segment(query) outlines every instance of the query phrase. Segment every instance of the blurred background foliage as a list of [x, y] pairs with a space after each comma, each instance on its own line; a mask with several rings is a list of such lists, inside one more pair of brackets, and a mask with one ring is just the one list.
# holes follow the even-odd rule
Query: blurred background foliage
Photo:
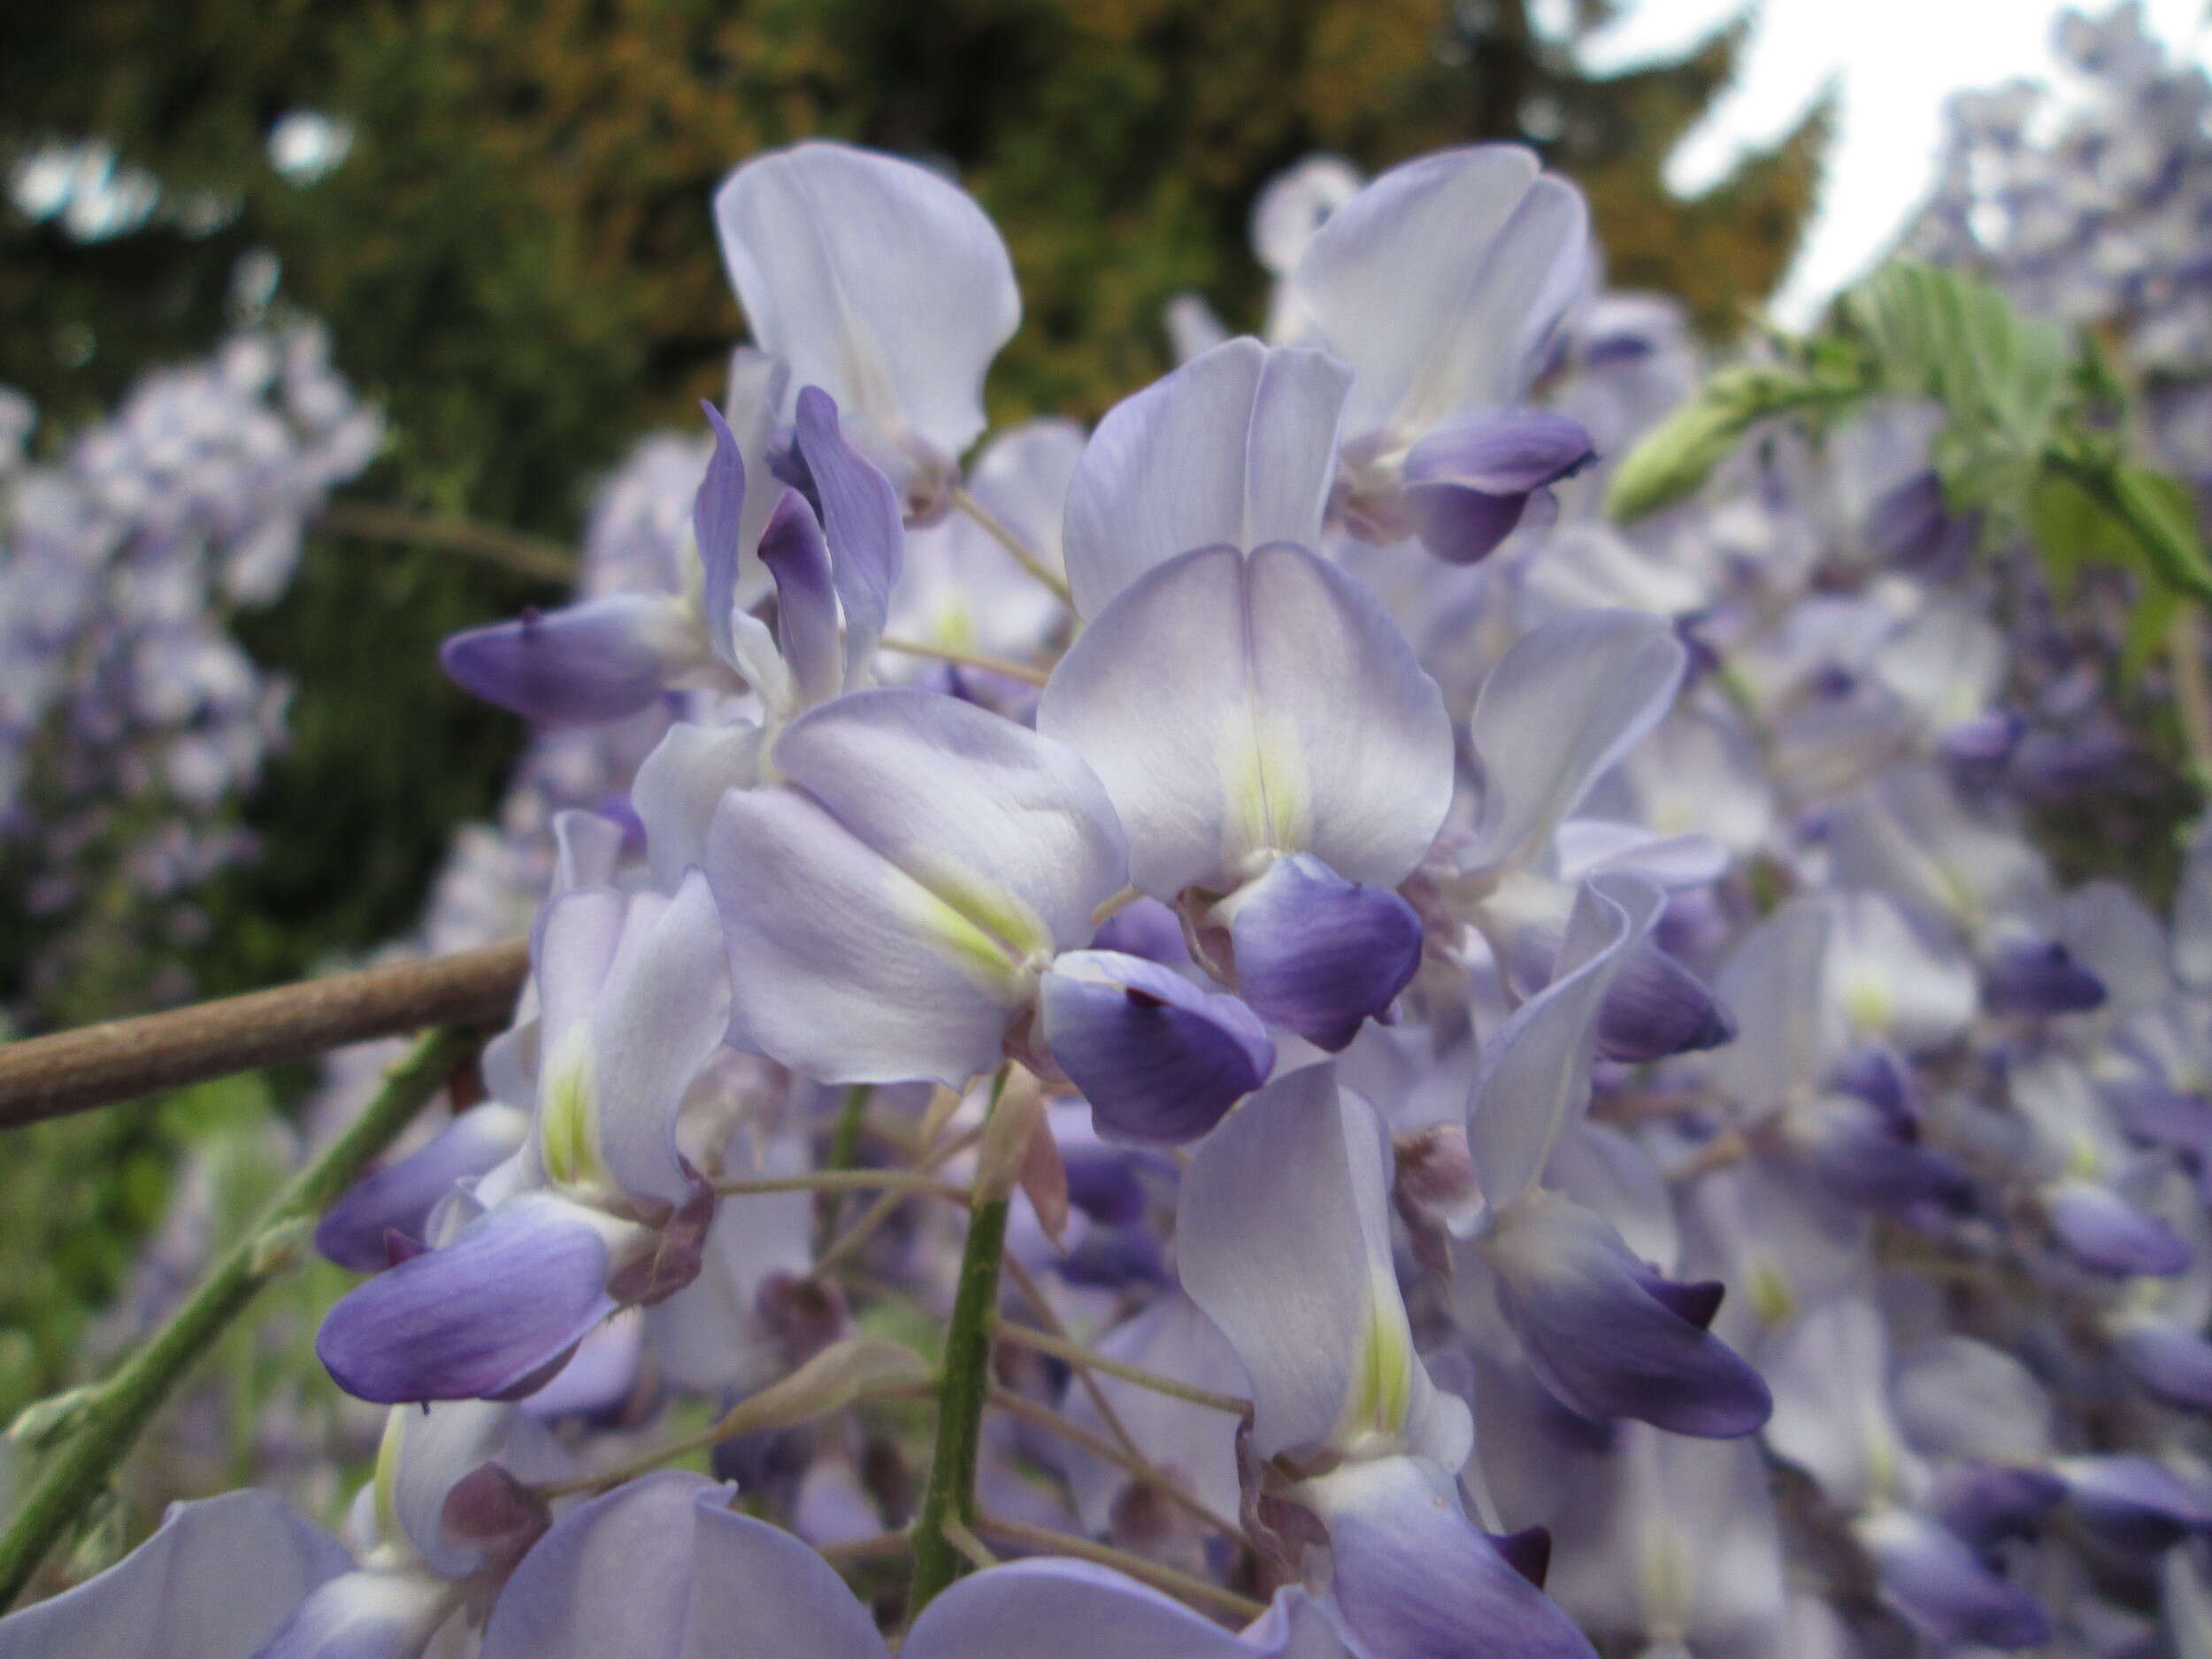
[[[1729, 334], [1785, 273], [1814, 199], [1831, 114], [1824, 104], [1701, 198], [1675, 198], [1660, 178], [1669, 151], [1729, 83], [1748, 30], [1741, 19], [1679, 58], [1606, 80], [1577, 70], [1574, 40], [1616, 15], [1619, 0], [1573, 0], [1540, 29], [1525, 0], [76, 0], [12, 9], [0, 67], [0, 161], [15, 188], [0, 211], [0, 381], [32, 396], [49, 454], [148, 367], [202, 354], [231, 326], [303, 312], [328, 326], [340, 368], [390, 417], [388, 449], [352, 496], [572, 540], [596, 479], [646, 430], [689, 421], [693, 398], [716, 393], [742, 321], [719, 267], [708, 198], [729, 167], [758, 150], [821, 134], [909, 153], [953, 171], [992, 213], [1010, 244], [1027, 311], [992, 380], [995, 417], [1097, 412], [1170, 365], [1161, 312], [1171, 295], [1195, 289], [1235, 325], [1258, 324], [1264, 280], [1248, 251], [1246, 216], [1268, 177], [1317, 150], [1375, 170], [1431, 147], [1499, 137], [1532, 143], [1589, 191], [1616, 284], [1680, 294], [1709, 334]], [[435, 549], [320, 535], [285, 599], [240, 630], [257, 659], [296, 681], [288, 746], [247, 809], [265, 852], [210, 894], [212, 928], [188, 964], [203, 994], [265, 985], [370, 949], [409, 927], [456, 823], [488, 811], [523, 733], [443, 684], [434, 655], [444, 634], [549, 595], [526, 579]], [[0, 1414], [63, 1377], [88, 1308], [112, 1297], [135, 1239], [157, 1214], [180, 1127], [174, 1109], [152, 1104], [35, 1132], [0, 1194], [0, 1258], [39, 1271], [0, 1275]], [[118, 959], [93, 971], [42, 1010], [55, 1024], [129, 1010], [147, 996], [155, 964]], [[0, 889], [0, 997], [37, 940]], [[45, 157], [44, 194], [26, 193], [24, 167]]]

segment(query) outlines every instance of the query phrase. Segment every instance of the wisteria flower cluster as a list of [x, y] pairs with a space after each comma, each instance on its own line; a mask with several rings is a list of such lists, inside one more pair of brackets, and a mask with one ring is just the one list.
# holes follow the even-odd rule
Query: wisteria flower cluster
[[239, 336], [211, 360], [149, 375], [109, 419], [79, 434], [51, 465], [24, 460], [33, 411], [12, 394], [0, 403], [0, 501], [7, 541], [0, 552], [0, 839], [21, 861], [23, 904], [58, 930], [60, 941], [36, 972], [48, 979], [65, 969], [70, 926], [126, 913], [163, 937], [188, 941], [198, 922], [189, 897], [211, 873], [250, 854], [250, 839], [227, 814], [281, 737], [288, 687], [262, 672], [230, 634], [227, 619], [240, 608], [266, 604], [286, 591], [299, 557], [303, 530], [333, 487], [361, 472], [381, 444], [381, 419], [359, 403], [329, 362], [326, 341], [312, 331]]
[[1609, 466], [1696, 377], [1680, 315], [1655, 297], [1601, 293], [1581, 196], [1511, 146], [1445, 151], [1366, 180], [1330, 160], [1287, 174], [1255, 219], [1277, 290], [1263, 342], [1178, 307], [1183, 365], [1081, 430], [1048, 420], [983, 438], [985, 373], [1020, 316], [1010, 259], [981, 210], [939, 175], [883, 155], [810, 142], [739, 167], [715, 208], [751, 334], [704, 435], [643, 453], [606, 506], [576, 601], [449, 641], [453, 679], [541, 724], [529, 801], [590, 802], [554, 815], [523, 1002], [480, 1062], [487, 1097], [338, 1203], [317, 1243], [367, 1278], [330, 1310], [317, 1349], [339, 1386], [390, 1415], [342, 1541], [257, 1491], [187, 1504], [112, 1570], [0, 1623], [0, 1654], [883, 1658], [1007, 1659], [1547, 1659], [1600, 1652], [1730, 1659], [2024, 1649], [2105, 1655], [2212, 1651], [2206, 1154], [2212, 1128], [2212, 834], [2200, 834], [2170, 917], [2110, 881], [2062, 892], [2022, 822], [2042, 737], [2081, 715], [1993, 610], [1990, 573], [1932, 483], [1928, 411], [1899, 404], [1817, 454], [1778, 442], [1632, 531], [1597, 516]]

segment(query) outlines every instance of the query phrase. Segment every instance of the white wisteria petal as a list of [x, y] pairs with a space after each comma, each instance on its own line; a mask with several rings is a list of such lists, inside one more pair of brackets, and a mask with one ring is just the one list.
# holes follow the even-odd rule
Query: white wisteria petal
[[1452, 737], [1441, 695], [1382, 606], [1356, 580], [1304, 548], [1276, 543], [1244, 557], [1233, 547], [1202, 548], [1144, 575], [1093, 621], [1056, 667], [1039, 707], [1039, 730], [1078, 750], [1102, 779], [1129, 833], [1131, 873], [1140, 889], [1167, 902], [1191, 885], [1226, 891], [1251, 877], [1273, 855], [1310, 851], [1349, 882], [1394, 887], [1427, 852], [1450, 804]]
[[1276, 540], [1317, 545], [1333, 474], [1340, 413], [1351, 377], [1344, 366], [1317, 349], [1268, 347], [1241, 336], [1207, 352], [1110, 410], [1090, 438], [1069, 485], [1064, 535], [1068, 579], [1078, 611], [1089, 618], [1145, 572], [1194, 549], [1219, 544], [1248, 549]]
[[1187, 1294], [1226, 1336], [1250, 1379], [1255, 1407], [1252, 1445], [1264, 1457], [1283, 1453], [1409, 1451], [1456, 1470], [1471, 1448], [1471, 1420], [1464, 1403], [1435, 1389], [1416, 1352], [1391, 1258], [1388, 1131], [1368, 1103], [1338, 1090], [1333, 1065], [1290, 1072], [1252, 1097], [1201, 1145], [1181, 1187], [1178, 1211], [1179, 1263]]
[[716, 194], [715, 210], [724, 257], [757, 344], [790, 367], [789, 391], [817, 385], [895, 442], [910, 432], [950, 459], [963, 452], [985, 426], [980, 388], [989, 363], [1019, 323], [1020, 303], [1008, 252], [987, 215], [959, 187], [910, 162], [818, 140], [757, 157], [734, 172]]
[[1515, 643], [1485, 680], [1471, 720], [1471, 738], [1481, 768], [1482, 791], [1474, 842], [1462, 856], [1463, 869], [1472, 875], [1528, 861], [1595, 785], [1667, 712], [1681, 683], [1687, 656], [1666, 621], [1639, 612], [1599, 611], [1576, 613], [1541, 626]]
[[1391, 168], [1333, 211], [1305, 248], [1291, 288], [1332, 349], [1357, 373], [1347, 428], [1358, 434], [1394, 426], [1409, 442], [1456, 411], [1517, 403], [1554, 327], [1589, 281], [1588, 214], [1579, 191], [1540, 170], [1535, 155], [1515, 145], [1484, 145], [1444, 151]]

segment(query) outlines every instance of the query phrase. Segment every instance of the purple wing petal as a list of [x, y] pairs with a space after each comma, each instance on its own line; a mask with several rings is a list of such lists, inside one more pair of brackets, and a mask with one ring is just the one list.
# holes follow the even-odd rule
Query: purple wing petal
[[618, 595], [457, 634], [445, 641], [440, 657], [448, 675], [469, 692], [528, 718], [549, 725], [583, 724], [615, 719], [647, 708], [658, 697], [683, 652], [681, 607], [672, 599], [658, 595]]
[[466, 1227], [451, 1244], [410, 1259], [353, 1290], [334, 1305], [318, 1336], [317, 1353], [339, 1385], [357, 1397], [383, 1403], [495, 1398], [530, 1391], [616, 1305], [606, 1293], [609, 1247], [586, 1210], [549, 1195], [529, 1195], [502, 1206]]
[[1053, 1057], [1089, 1101], [1100, 1129], [1118, 1138], [1171, 1144], [1196, 1139], [1213, 1127], [1235, 1102], [1263, 1083], [1274, 1063], [1275, 1048], [1258, 1018], [1236, 997], [1206, 991], [1174, 971], [1142, 958], [1101, 950], [1064, 954], [1042, 980], [1040, 1001], [1043, 1034]]
[[1425, 933], [1413, 908], [1394, 891], [1348, 882], [1310, 855], [1299, 854], [1277, 861], [1260, 879], [1241, 889], [1215, 912], [1227, 915], [1240, 994], [1260, 1017], [1289, 1028], [1329, 1052], [1348, 1046], [1366, 1019], [1384, 1016], [1419, 967]]

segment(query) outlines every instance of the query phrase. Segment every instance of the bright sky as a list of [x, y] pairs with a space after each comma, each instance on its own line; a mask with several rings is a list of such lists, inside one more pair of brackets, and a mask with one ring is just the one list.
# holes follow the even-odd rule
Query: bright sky
[[[1877, 257], [1931, 182], [1943, 101], [1955, 89], [1993, 86], [2020, 75], [2048, 78], [2054, 63], [2048, 45], [2062, 0], [1766, 0], [1737, 84], [1670, 159], [1669, 182], [1692, 193], [1724, 174], [1739, 150], [1786, 132], [1832, 74], [1841, 88], [1840, 128], [1818, 216], [1776, 306], [1784, 321], [1800, 325], [1814, 316], [1821, 301]], [[1743, 0], [1635, 0], [1619, 23], [1593, 41], [1585, 56], [1592, 69], [1605, 73], [1682, 47], [1734, 15]], [[2159, 36], [2212, 66], [2212, 28], [2204, 23], [2208, 0], [2145, 0], [2146, 16]], [[2078, 7], [2094, 18], [2106, 15], [2114, 0], [2085, 0]]]

